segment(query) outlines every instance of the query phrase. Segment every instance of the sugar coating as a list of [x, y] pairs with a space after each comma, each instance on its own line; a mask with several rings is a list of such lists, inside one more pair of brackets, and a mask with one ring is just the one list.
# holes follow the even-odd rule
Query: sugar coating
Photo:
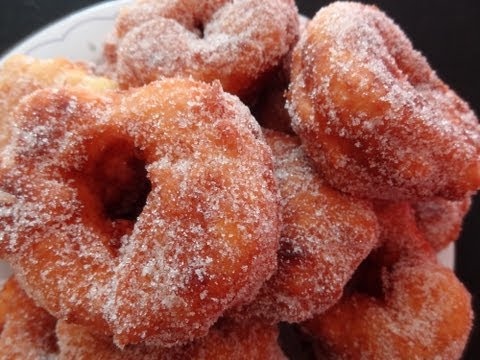
[[274, 323], [281, 321], [300, 322], [326, 310], [337, 302], [342, 295], [344, 287], [355, 270], [377, 244], [378, 228], [376, 216], [370, 203], [339, 192], [324, 183], [320, 176], [314, 171], [302, 149], [298, 138], [267, 130], [264, 135], [273, 152], [275, 164], [275, 176], [280, 190], [283, 222], [278, 259], [278, 270], [263, 286], [253, 303], [243, 306], [236, 315], [242, 317], [258, 317]]
[[422, 55], [414, 50], [410, 42], [396, 24], [377, 8], [349, 2], [338, 2], [321, 9], [307, 27], [294, 51], [292, 70], [292, 81], [289, 92], [289, 110], [292, 116], [292, 129], [301, 137], [307, 152], [330, 184], [339, 189], [363, 197], [390, 200], [413, 199], [438, 196], [461, 200], [465, 193], [480, 188], [480, 127], [476, 116], [460, 98], [440, 80]]
[[440, 251], [459, 238], [462, 227], [463, 220], [469, 210], [471, 203], [471, 196], [467, 195], [463, 200], [457, 201], [450, 201], [442, 198], [438, 198], [416, 202], [413, 206], [415, 210], [415, 214], [418, 227], [423, 233], [425, 237], [436, 251]]
[[[78, 89], [48, 89], [38, 91], [22, 100], [15, 114], [15, 142], [7, 148], [15, 164], [0, 176], [0, 189], [15, 198], [2, 203], [0, 209], [0, 256], [10, 262], [25, 291], [56, 317], [90, 327], [113, 337], [118, 345], [143, 342], [172, 346], [206, 334], [209, 327], [229, 308], [253, 299], [261, 285], [275, 270], [280, 226], [271, 152], [263, 139], [260, 129], [245, 106], [235, 97], [223, 92], [219, 84], [208, 85], [190, 80], [170, 79], [127, 92], [113, 92], [101, 95]], [[118, 141], [125, 142], [125, 152], [132, 151], [143, 157], [151, 187], [143, 210], [135, 221], [115, 221], [105, 216], [97, 189], [92, 187], [103, 149]]]
[[[116, 88], [116, 82], [105, 78], [93, 76], [87, 64], [76, 62], [72, 62], [62, 58], [52, 59], [36, 59], [22, 55], [14, 55], [6, 60], [2, 65], [0, 69], [0, 152], [10, 140], [11, 132], [11, 119], [10, 115], [21, 98], [41, 88], [50, 87], [73, 86], [87, 88], [93, 91], [103, 91]], [[8, 160], [0, 158], [0, 163]]]
[[414, 213], [408, 203], [387, 204], [378, 210], [379, 220], [382, 228], [381, 235], [382, 246], [376, 256], [380, 266], [382, 293], [379, 297], [356, 291], [347, 295], [336, 305], [325, 313], [305, 323], [305, 329], [318, 339], [322, 348], [334, 358], [347, 359], [460, 359], [472, 325], [472, 312], [470, 295], [452, 271], [437, 264], [432, 249], [422, 236], [416, 227]]
[[129, 359], [136, 360], [172, 360], [193, 359], [198, 360], [221, 359], [232, 359], [236, 360], [251, 359], [281, 360], [286, 359], [277, 341], [278, 335], [277, 327], [254, 322], [246, 323], [237, 323], [227, 320], [222, 320], [212, 328], [205, 337], [196, 340], [188, 345], [168, 348], [140, 345], [129, 346], [122, 350], [115, 346], [110, 338], [92, 334], [84, 327], [67, 323], [59, 320], [57, 327], [57, 333], [60, 351], [59, 360], [99, 358], [113, 360], [125, 360]]
[[29, 298], [20, 287], [15, 279], [12, 277], [5, 284], [0, 294], [0, 358], [5, 359], [14, 359], [33, 360], [44, 359], [56, 359], [57, 349], [55, 331], [56, 319], [44, 310], [36, 306], [32, 299]]
[[260, 84], [260, 80], [280, 62], [298, 36], [297, 8], [292, 0], [210, 0], [194, 1], [190, 0], [158, 1], [138, 1], [124, 9], [119, 15], [114, 33], [106, 44], [105, 57], [116, 69], [116, 76], [123, 87], [138, 86], [163, 77], [181, 76], [209, 82], [218, 79], [225, 90], [241, 97], [250, 96]]

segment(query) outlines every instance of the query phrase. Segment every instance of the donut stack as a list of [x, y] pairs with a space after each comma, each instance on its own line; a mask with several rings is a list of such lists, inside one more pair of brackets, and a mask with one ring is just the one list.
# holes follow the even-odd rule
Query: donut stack
[[106, 42], [102, 64], [91, 66], [62, 59], [38, 60], [17, 54], [6, 62], [0, 72], [0, 255], [15, 271], [0, 295], [0, 358], [37, 359], [286, 359], [292, 347], [278, 342], [278, 323], [294, 324], [313, 345], [312, 357], [343, 359], [458, 359], [465, 347], [473, 320], [469, 294], [452, 271], [438, 264], [435, 254], [457, 239], [472, 196], [480, 187], [480, 126], [469, 106], [441, 81], [395, 23], [375, 7], [342, 1], [322, 8], [311, 21], [299, 15], [293, 0], [138, 0], [122, 9]]

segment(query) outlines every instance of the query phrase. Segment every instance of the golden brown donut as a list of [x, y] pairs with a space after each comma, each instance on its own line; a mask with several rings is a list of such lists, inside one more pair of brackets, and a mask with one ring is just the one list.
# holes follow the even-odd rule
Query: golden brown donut
[[324, 183], [321, 177], [314, 171], [300, 146], [299, 139], [282, 133], [266, 130], [265, 137], [273, 152], [275, 167], [275, 176], [278, 183], [281, 198], [283, 225], [282, 227], [277, 271], [264, 285], [254, 302], [243, 307], [238, 312], [239, 316], [256, 317], [274, 323], [281, 321], [300, 322], [326, 310], [337, 302], [342, 295], [344, 287], [358, 266], [378, 243], [378, 229], [377, 218], [370, 203], [339, 192]]
[[4, 285], [0, 295], [0, 359], [12, 359], [33, 360], [53, 358], [57, 351], [57, 346], [55, 332], [56, 319], [44, 310], [37, 306], [25, 293], [19, 286], [15, 279], [12, 276]]
[[363, 291], [354, 290], [328, 311], [305, 323], [304, 327], [319, 341], [319, 347], [329, 358], [340, 359], [456, 359], [460, 358], [472, 326], [472, 312], [470, 295], [452, 271], [437, 264], [434, 251], [416, 227], [414, 213], [408, 203], [382, 205], [377, 212], [382, 229], [382, 246], [374, 256], [374, 264], [378, 265], [379, 289]]
[[187, 359], [196, 360], [224, 359], [241, 360], [245, 359], [258, 360], [282, 360], [286, 359], [277, 341], [278, 335], [278, 330], [276, 326], [271, 326], [258, 323], [237, 323], [227, 320], [222, 320], [209, 330], [208, 335], [184, 346], [169, 348], [165, 348], [140, 345], [129, 346], [122, 350], [114, 345], [111, 338], [90, 334], [86, 328], [78, 325], [69, 324], [59, 320], [56, 331], [60, 349], [59, 360], [81, 359], [86, 360], [179, 360]]
[[40, 90], [23, 99], [16, 110], [17, 138], [12, 150], [15, 165], [0, 176], [0, 190], [12, 195], [11, 202], [0, 207], [0, 256], [10, 262], [26, 292], [53, 315], [114, 337], [118, 345], [143, 342], [172, 346], [206, 334], [211, 325], [228, 309], [253, 299], [261, 285], [275, 270], [280, 226], [271, 152], [248, 109], [234, 96], [223, 92], [219, 83], [208, 84], [185, 79], [169, 79], [126, 92], [113, 92], [100, 95], [81, 89], [50, 89]]
[[430, 198], [437, 196], [460, 200], [468, 192], [480, 189], [480, 126], [477, 118], [468, 105], [440, 80], [422, 55], [414, 49], [405, 35], [395, 23], [375, 7], [352, 2], [336, 2], [320, 10], [307, 27], [294, 51], [292, 70], [292, 82], [289, 92], [289, 107], [294, 131], [302, 138], [306, 151], [329, 183], [340, 190], [362, 197], [391, 200]]
[[9, 115], [14, 109], [16, 105], [22, 97], [31, 93], [38, 89], [49, 87], [74, 86], [85, 88], [97, 92], [103, 92], [109, 89], [115, 89], [117, 84], [113, 81], [105, 78], [94, 76], [85, 63], [73, 62], [61, 58], [53, 59], [37, 59], [22, 55], [14, 55], [6, 60], [2, 65], [0, 69], [0, 151], [8, 142], [10, 137], [11, 119]]
[[280, 62], [298, 36], [297, 10], [293, 0], [241, 0], [237, 1], [217, 0], [142, 0], [128, 6], [121, 11], [117, 20], [112, 42], [107, 42], [105, 49], [105, 59], [115, 68], [119, 83], [124, 87], [139, 86], [164, 77], [181, 76], [209, 82], [218, 79], [225, 90], [243, 98], [248, 97], [260, 87], [264, 76], [273, 70]]

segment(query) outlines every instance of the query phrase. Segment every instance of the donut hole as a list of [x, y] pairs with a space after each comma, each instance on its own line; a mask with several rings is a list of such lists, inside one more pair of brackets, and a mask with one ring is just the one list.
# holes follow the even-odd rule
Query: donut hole
[[[142, 151], [134, 146], [133, 141], [121, 137], [106, 139], [97, 139], [87, 146], [88, 159], [85, 168], [85, 176], [88, 188], [96, 200], [97, 206], [103, 215], [104, 219], [110, 222], [114, 239], [119, 239], [124, 235], [130, 233], [138, 217], [142, 212], [151, 189], [151, 183], [147, 176], [146, 163]], [[111, 246], [116, 247], [121, 246], [114, 241]]]
[[201, 20], [197, 20], [196, 22], [195, 20], [193, 31], [200, 39], [204, 39], [205, 35], [204, 30], [205, 32], [205, 25], [203, 21]]

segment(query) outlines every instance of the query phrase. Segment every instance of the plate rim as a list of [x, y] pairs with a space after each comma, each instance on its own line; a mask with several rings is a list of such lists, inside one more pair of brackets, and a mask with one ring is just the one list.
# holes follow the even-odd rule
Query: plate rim
[[[0, 65], [4, 63], [6, 59], [18, 52], [16, 49], [24, 46], [35, 39], [36, 37], [40, 36], [51, 28], [59, 25], [63, 23], [67, 23], [74, 20], [75, 17], [84, 16], [91, 12], [95, 12], [124, 5], [134, 1], [132, 0], [107, 0], [80, 8], [46, 24], [31, 33], [15, 43], [2, 52], [0, 54]], [[66, 38], [67, 34], [76, 26], [74, 26], [61, 34], [49, 40], [53, 42], [60, 41]], [[34, 49], [37, 46], [33, 46], [30, 51]]]

